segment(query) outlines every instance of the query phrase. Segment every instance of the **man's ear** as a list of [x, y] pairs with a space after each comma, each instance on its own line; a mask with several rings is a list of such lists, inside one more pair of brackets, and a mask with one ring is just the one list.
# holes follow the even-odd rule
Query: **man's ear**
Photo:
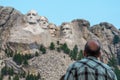
[[97, 57], [101, 57], [101, 50], [98, 55], [97, 56]]
[[87, 54], [85, 50], [84, 53], [84, 57], [87, 57]]
[[101, 50], [97, 56], [97, 58], [101, 61], [103, 61], [101, 57]]

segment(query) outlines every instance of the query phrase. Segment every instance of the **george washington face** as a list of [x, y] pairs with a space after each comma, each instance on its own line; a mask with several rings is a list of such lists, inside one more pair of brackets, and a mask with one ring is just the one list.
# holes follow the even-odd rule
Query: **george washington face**
[[27, 16], [27, 22], [30, 24], [36, 24], [38, 20], [38, 15], [36, 11], [35, 10], [31, 10], [27, 13], [26, 18]]

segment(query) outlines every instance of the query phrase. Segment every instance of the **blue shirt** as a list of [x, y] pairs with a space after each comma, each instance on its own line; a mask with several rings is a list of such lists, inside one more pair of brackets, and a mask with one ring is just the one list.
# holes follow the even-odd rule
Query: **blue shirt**
[[98, 60], [96, 59], [98, 58], [93, 57], [89, 56], [91, 57], [88, 57], [73, 63], [73, 64], [70, 65], [66, 73], [64, 80], [117, 80], [115, 73], [112, 71], [111, 67], [110, 67], [107, 65]]

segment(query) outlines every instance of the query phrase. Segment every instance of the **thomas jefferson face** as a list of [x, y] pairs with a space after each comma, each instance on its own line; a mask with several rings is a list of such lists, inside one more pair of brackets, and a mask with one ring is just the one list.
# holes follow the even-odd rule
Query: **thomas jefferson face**
[[27, 22], [30, 24], [36, 24], [37, 23], [38, 15], [36, 11], [32, 10], [30, 10], [27, 14]]
[[48, 19], [46, 17], [42, 16], [41, 15], [40, 21], [40, 25], [41, 25], [43, 29], [47, 29], [48, 23]]

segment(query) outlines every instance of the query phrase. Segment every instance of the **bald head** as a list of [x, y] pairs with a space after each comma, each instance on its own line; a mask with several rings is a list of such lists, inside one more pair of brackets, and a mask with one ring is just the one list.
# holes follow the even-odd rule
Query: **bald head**
[[95, 57], [99, 55], [100, 53], [100, 45], [98, 41], [94, 40], [90, 40], [86, 43], [85, 47], [85, 51], [88, 57], [89, 56], [95, 56]]

